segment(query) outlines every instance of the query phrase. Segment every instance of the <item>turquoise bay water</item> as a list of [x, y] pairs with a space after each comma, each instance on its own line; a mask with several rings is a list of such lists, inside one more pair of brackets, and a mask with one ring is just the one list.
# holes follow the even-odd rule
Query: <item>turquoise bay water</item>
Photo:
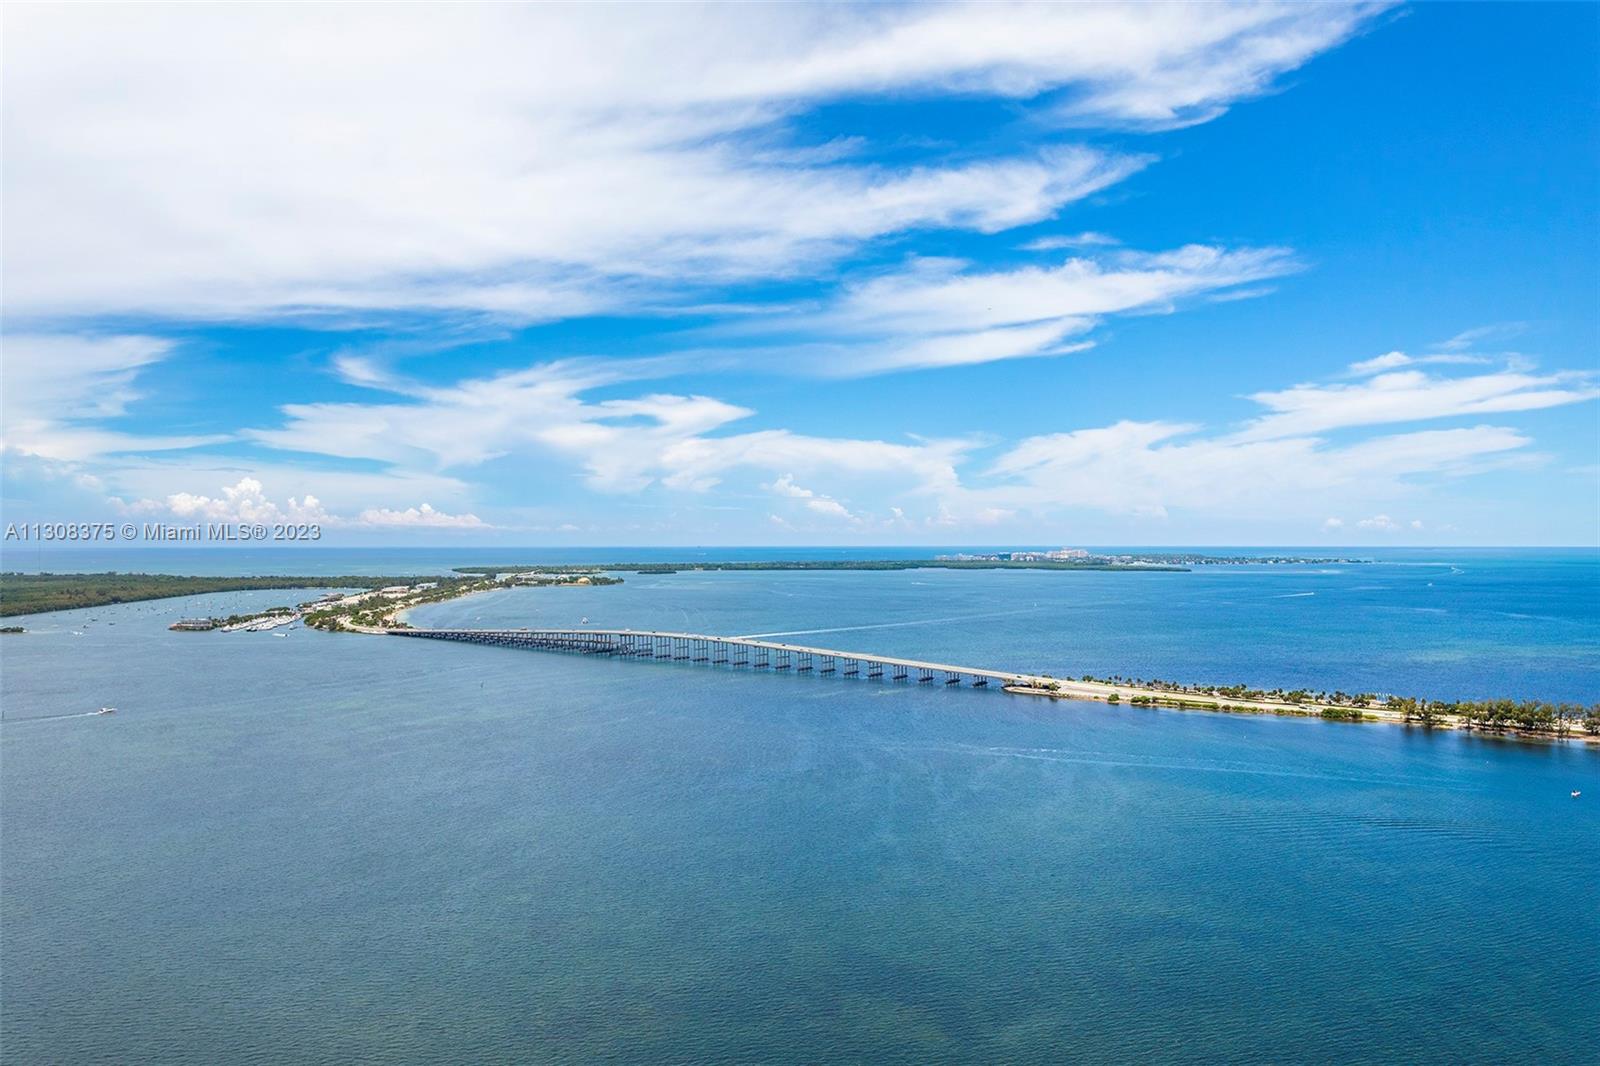
[[[1572, 744], [1525, 744], [1396, 728], [1045, 703], [993, 693], [761, 675], [358, 636], [167, 633], [172, 617], [260, 608], [297, 597], [265, 592], [146, 603], [22, 619], [32, 633], [0, 639], [0, 1051], [7, 1062], [698, 1061], [1169, 1061], [1586, 1062], [1600, 1038], [1592, 1006], [1600, 989], [1600, 753]], [[948, 573], [678, 574], [596, 589], [510, 590], [416, 612], [417, 624], [650, 626], [731, 634], [817, 630], [794, 641], [1002, 666], [1594, 701], [1600, 694], [1600, 576], [1592, 553], [1315, 568], [1223, 569], [1185, 574]], [[57, 718], [110, 703], [116, 716]]]

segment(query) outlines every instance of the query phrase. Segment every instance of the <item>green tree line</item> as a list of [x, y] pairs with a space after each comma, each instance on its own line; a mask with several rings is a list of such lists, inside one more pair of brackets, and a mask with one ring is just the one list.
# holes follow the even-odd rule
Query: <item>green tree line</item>
[[292, 588], [343, 588], [366, 589], [395, 585], [412, 585], [433, 579], [418, 576], [384, 577], [365, 575], [212, 577], [110, 572], [69, 574], [0, 572], [0, 617], [211, 593]]

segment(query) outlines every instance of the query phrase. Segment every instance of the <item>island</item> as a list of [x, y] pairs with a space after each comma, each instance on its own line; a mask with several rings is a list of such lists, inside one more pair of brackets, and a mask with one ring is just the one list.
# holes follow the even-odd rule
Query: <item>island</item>
[[[299, 622], [315, 630], [431, 638], [553, 650], [804, 672], [986, 687], [1024, 696], [1105, 703], [1109, 706], [1306, 717], [1345, 722], [1379, 722], [1530, 738], [1600, 740], [1600, 707], [1530, 700], [1445, 701], [1407, 696], [1264, 688], [1240, 684], [1193, 684], [1118, 676], [1066, 678], [892, 658], [871, 654], [774, 643], [756, 638], [628, 630], [418, 629], [405, 619], [413, 608], [506, 588], [589, 588], [621, 584], [614, 572], [901, 570], [925, 568], [992, 569], [1185, 570], [1170, 561], [1134, 562], [1046, 558], [972, 558], [920, 560], [808, 560], [674, 564], [636, 563], [460, 567], [441, 577], [297, 576], [207, 578], [140, 574], [0, 574], [0, 599], [8, 614], [102, 604], [221, 591], [329, 587], [346, 589], [294, 607], [275, 607], [256, 614], [179, 620], [170, 627], [178, 631], [256, 632]], [[1257, 562], [1283, 562], [1281, 557], [1263, 557]]]
[[586, 564], [527, 563], [512, 565], [458, 567], [446, 575], [377, 576], [369, 575], [270, 575], [221, 577], [112, 572], [90, 573], [0, 573], [0, 617], [212, 593], [301, 588], [375, 589], [402, 586], [409, 588], [473, 578], [515, 577], [520, 583], [554, 585], [573, 579], [573, 583], [596, 585], [618, 580], [603, 575], [621, 573], [660, 575], [696, 571], [847, 571], [941, 569], [1014, 569], [1122, 571], [1184, 571], [1190, 567], [1151, 556], [1130, 556], [1117, 559], [1060, 559], [940, 558], [889, 560], [787, 560], [659, 563], [653, 562]]
[[458, 567], [456, 573], [492, 575], [499, 573], [537, 569], [549, 572], [627, 572], [648, 575], [660, 575], [686, 572], [891, 571], [904, 571], [930, 569], [959, 570], [988, 570], [1001, 569], [1036, 570], [1186, 572], [1189, 566], [1153, 561], [1086, 560], [933, 557], [922, 559], [857, 560], [773, 560], [749, 561], [645, 562], [568, 565], [521, 564], [517, 565]]
[[493, 575], [497, 573], [538, 569], [550, 572], [627, 572], [654, 575], [682, 572], [899, 571], [930, 569], [959, 570], [1041, 570], [1150, 572], [1186, 572], [1196, 567], [1220, 565], [1325, 565], [1370, 563], [1370, 559], [1279, 555], [1219, 556], [1200, 553], [1155, 551], [1106, 554], [1083, 549], [1065, 548], [1044, 551], [1018, 550], [976, 554], [938, 555], [926, 558], [890, 559], [837, 559], [664, 562], [624, 562], [572, 565], [528, 564], [456, 567], [456, 573]]
[[318, 628], [480, 643], [491, 645], [779, 671], [861, 677], [998, 688], [1017, 695], [1104, 703], [1110, 706], [1307, 717], [1350, 723], [1388, 723], [1530, 738], [1600, 740], [1600, 707], [1532, 700], [1444, 701], [1363, 693], [1268, 689], [1241, 685], [1191, 685], [1157, 679], [1080, 677], [1073, 679], [900, 659], [872, 654], [776, 643], [756, 638], [630, 630], [416, 629], [402, 619], [409, 608], [507, 585], [596, 581], [592, 572], [553, 582], [548, 571], [504, 571], [494, 568], [463, 568], [488, 575], [417, 592], [363, 593], [332, 604], [306, 622]]

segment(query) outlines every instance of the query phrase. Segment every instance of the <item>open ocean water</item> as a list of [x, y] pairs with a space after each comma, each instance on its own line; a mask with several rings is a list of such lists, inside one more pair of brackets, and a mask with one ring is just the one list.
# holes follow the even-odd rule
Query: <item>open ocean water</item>
[[[309, 597], [258, 591], [14, 618], [31, 632], [0, 638], [0, 1052], [5, 1063], [434, 1062], [1593, 1062], [1600, 1035], [1600, 750], [1394, 728], [1047, 702], [989, 692], [745, 673], [353, 635], [168, 633], [172, 618], [259, 608]], [[1600, 701], [1600, 552], [1397, 552], [1365, 565], [1207, 568], [1184, 573], [920, 572], [632, 574], [617, 588], [508, 590], [415, 612], [415, 624], [631, 626], [735, 634], [1008, 668], [1473, 696]], [[45, 559], [42, 568], [382, 573], [575, 555], [481, 550], [459, 553], [224, 555], [139, 566], [154, 552]], [[683, 549], [626, 557], [691, 559]], [[107, 703], [117, 715], [74, 718]]]

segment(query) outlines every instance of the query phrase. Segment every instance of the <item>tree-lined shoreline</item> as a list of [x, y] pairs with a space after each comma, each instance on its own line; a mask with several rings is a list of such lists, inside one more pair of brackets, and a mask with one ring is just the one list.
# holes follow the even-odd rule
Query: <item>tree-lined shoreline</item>
[[612, 573], [663, 575], [688, 571], [848, 571], [936, 569], [971, 570], [1003, 569], [1179, 572], [1188, 567], [1153, 563], [1122, 564], [1070, 561], [948, 560], [920, 559], [912, 560], [839, 560], [799, 561], [569, 564], [535, 564], [457, 567], [445, 573], [430, 575], [286, 575], [218, 576], [176, 575], [109, 571], [96, 573], [0, 572], [0, 617], [212, 593], [297, 588], [335, 588], [366, 589], [452, 580], [491, 578], [510, 573], [535, 573], [555, 576]]
[[411, 586], [439, 579], [427, 576], [321, 575], [220, 577], [113, 572], [94, 573], [0, 573], [0, 617], [49, 612], [214, 593], [303, 588], [339, 588], [366, 589], [402, 585]]

